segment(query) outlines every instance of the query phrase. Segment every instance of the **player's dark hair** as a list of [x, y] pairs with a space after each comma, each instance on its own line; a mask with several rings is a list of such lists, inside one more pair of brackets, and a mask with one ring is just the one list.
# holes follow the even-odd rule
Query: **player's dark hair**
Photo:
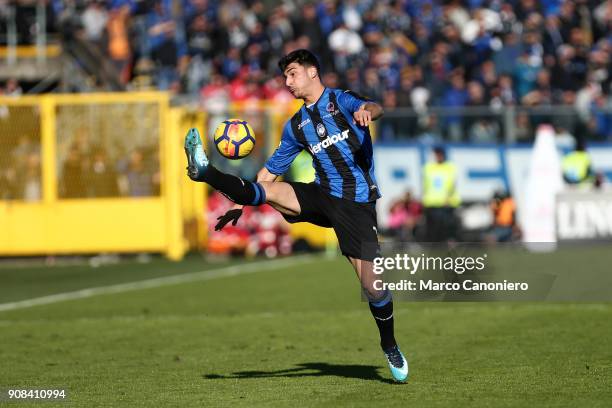
[[284, 73], [288, 65], [295, 62], [300, 65], [308, 67], [312, 66], [317, 69], [317, 73], [320, 77], [320, 64], [318, 59], [316, 55], [310, 51], [305, 49], [299, 49], [291, 52], [283, 57], [279, 60], [278, 65], [282, 73]]

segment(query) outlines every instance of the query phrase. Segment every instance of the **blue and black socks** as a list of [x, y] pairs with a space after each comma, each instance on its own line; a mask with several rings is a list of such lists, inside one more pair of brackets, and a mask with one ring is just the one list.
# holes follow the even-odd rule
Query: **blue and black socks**
[[387, 290], [381, 298], [377, 300], [369, 302], [369, 307], [379, 330], [381, 342], [381, 346], [383, 350], [387, 350], [397, 345], [394, 336], [393, 302], [391, 292]]
[[205, 171], [202, 176], [201, 181], [205, 182], [223, 194], [236, 204], [257, 206], [266, 203], [266, 196], [264, 188], [258, 183], [244, 180], [236, 176], [224, 173], [218, 170], [209, 163]]

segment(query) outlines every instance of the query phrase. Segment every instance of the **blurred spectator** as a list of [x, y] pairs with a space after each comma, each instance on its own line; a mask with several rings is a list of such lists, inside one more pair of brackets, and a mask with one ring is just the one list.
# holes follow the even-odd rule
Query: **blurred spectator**
[[67, 156], [63, 164], [60, 180], [60, 197], [65, 198], [82, 198], [86, 196], [86, 188], [84, 176], [86, 161], [79, 148], [76, 144], [72, 144], [69, 149]]
[[534, 139], [534, 129], [531, 124], [529, 114], [524, 110], [519, 110], [517, 113], [515, 126], [514, 133], [514, 137], [517, 142], [532, 142]]
[[232, 80], [236, 78], [242, 67], [241, 63], [240, 54], [240, 50], [235, 47], [231, 47], [226, 56], [222, 59], [221, 66], [221, 73], [226, 79]]
[[16, 146], [6, 153], [10, 153], [10, 158], [5, 156], [6, 162], [2, 169], [0, 169], [0, 199], [35, 201], [40, 200], [42, 196], [41, 187], [41, 165], [39, 145], [34, 142], [32, 138], [26, 135], [23, 135], [18, 138]]
[[224, 113], [227, 106], [230, 100], [229, 88], [226, 79], [220, 74], [213, 74], [209, 83], [202, 88], [200, 92], [203, 108], [212, 114], [216, 115]]
[[592, 117], [589, 123], [589, 130], [595, 140], [608, 141], [612, 140], [612, 101], [603, 94], [599, 94], [595, 98], [592, 104]]
[[347, 70], [350, 65], [357, 60], [357, 58], [364, 48], [363, 42], [360, 35], [346, 26], [345, 22], [331, 33], [328, 40], [330, 49], [334, 52], [334, 65], [337, 70], [342, 71]]
[[498, 77], [495, 67], [494, 63], [490, 60], [484, 62], [481, 66], [476, 79], [483, 87], [483, 99], [482, 104], [486, 105], [488, 100], [490, 101], [492, 98], [492, 92], [495, 87], [497, 87]]
[[25, 169], [22, 173], [18, 175], [20, 179], [18, 183], [24, 191], [22, 196], [25, 201], [38, 201], [42, 198], [41, 183], [41, 162], [39, 152], [31, 152], [28, 156], [25, 165]]
[[500, 133], [500, 129], [491, 111], [486, 108], [485, 101], [485, 92], [483, 87], [479, 82], [471, 81], [468, 85], [467, 89], [468, 93], [468, 99], [467, 106], [473, 107], [474, 111], [469, 113], [464, 119], [465, 133], [469, 141], [476, 142], [497, 142]]
[[514, 32], [509, 32], [503, 36], [503, 47], [495, 52], [493, 56], [493, 60], [495, 64], [496, 71], [501, 75], [502, 74], [512, 75], [514, 73], [514, 69], [521, 52], [521, 46], [519, 42], [518, 35]]
[[111, 164], [109, 163], [106, 151], [101, 147], [94, 149], [91, 165], [89, 173], [87, 186], [89, 190], [89, 195], [93, 197], [114, 197], [119, 195], [118, 182], [118, 177], [117, 173]]
[[593, 81], [588, 83], [577, 92], [575, 105], [579, 116], [583, 122], [588, 123], [591, 119], [593, 103], [596, 99], [596, 98], [602, 94], [602, 90], [600, 85]]
[[361, 88], [363, 95], [371, 99], [379, 101], [382, 99], [382, 85], [377, 72], [374, 68], [370, 68], [365, 71], [364, 76], [364, 83]]
[[553, 92], [551, 87], [549, 70], [541, 69], [537, 74], [533, 90], [523, 97], [523, 104], [528, 106], [543, 105], [549, 105], [553, 103]]
[[517, 95], [519, 100], [523, 101], [523, 97], [533, 90], [535, 86], [538, 72], [541, 68], [541, 59], [536, 56], [530, 56], [528, 52], [524, 51], [520, 56], [515, 66], [514, 75], [516, 86]]
[[0, 200], [9, 200], [22, 199], [21, 195], [19, 191], [19, 186], [17, 182], [17, 169], [13, 166], [8, 166], [0, 170]]
[[508, 75], [501, 75], [498, 82], [499, 86], [499, 96], [500, 100], [503, 105], [508, 106], [515, 105], [517, 102], [517, 97], [514, 90], [512, 77]]
[[[382, 119], [379, 125], [379, 129], [380, 133], [379, 137], [381, 141], [396, 139], [401, 134], [403, 130], [400, 125], [400, 118], [387, 116]], [[396, 93], [392, 90], [387, 90], [383, 93], [382, 102], [383, 108], [389, 112], [393, 112], [393, 109], [397, 108], [397, 98]]]
[[24, 93], [17, 79], [13, 78], [9, 78], [11, 79], [8, 79], [3, 90], [0, 94], [2, 94], [6, 96], [20, 96]]
[[34, 138], [26, 134], [23, 134], [18, 137], [17, 144], [12, 150], [11, 155], [14, 162], [17, 166], [20, 166], [27, 162], [29, 156], [33, 153], [38, 153], [40, 148], [37, 142], [32, 139]]
[[125, 172], [125, 176], [127, 181], [128, 194], [133, 197], [145, 197], [154, 195], [153, 182], [153, 173], [147, 168], [143, 152], [139, 148], [130, 152], [129, 159]]
[[294, 99], [293, 95], [289, 92], [285, 86], [284, 82], [282, 78], [277, 76], [270, 79], [264, 84], [263, 88], [263, 92], [266, 99], [276, 103], [286, 104], [291, 103]]
[[577, 186], [589, 186], [593, 184], [594, 173], [592, 167], [590, 155], [586, 150], [586, 145], [582, 139], [578, 139], [576, 146], [574, 151], [568, 154], [563, 158], [562, 163], [563, 179], [567, 184]]
[[320, 24], [317, 17], [317, 12], [314, 3], [306, 3], [302, 10], [302, 18], [300, 24], [293, 24], [298, 35], [299, 36], [306, 36], [310, 41], [313, 46], [312, 48], [315, 53], [322, 56], [325, 50], [324, 41], [324, 35]]
[[403, 197], [392, 204], [389, 211], [388, 223], [389, 233], [398, 240], [403, 242], [415, 240], [416, 236], [415, 231], [422, 215], [423, 210], [421, 204], [413, 198], [411, 192], [406, 192]]
[[433, 114], [424, 114], [420, 115], [418, 119], [419, 125], [419, 140], [424, 143], [433, 144], [441, 142], [442, 138], [442, 132], [440, 129], [440, 125], [439, 120], [437, 115], [432, 113]]
[[285, 12], [281, 6], [277, 8], [273, 9], [268, 19], [268, 27], [266, 31], [270, 44], [271, 51], [273, 55], [280, 57], [283, 52], [283, 48], [285, 44], [295, 37], [293, 27]]
[[[444, 95], [442, 101], [442, 106], [449, 108], [460, 108], [465, 106], [468, 101], [468, 94], [465, 87], [465, 81], [461, 72], [455, 72], [451, 77], [451, 86]], [[450, 140], [457, 141], [461, 140], [463, 137], [462, 122], [462, 117], [456, 113], [450, 113], [445, 118], [445, 125], [447, 136]]]
[[[575, 92], [569, 90], [561, 92], [561, 98], [559, 103], [564, 106], [557, 108], [564, 110], [559, 114], [554, 116], [553, 123], [557, 131], [557, 136], [561, 133], [569, 136], [569, 139], [573, 139], [573, 135], [578, 133], [578, 118], [575, 107], [576, 96]], [[560, 140], [558, 136], [556, 140]]]
[[131, 56], [131, 49], [128, 36], [128, 25], [130, 9], [128, 4], [123, 4], [122, 6], [112, 9], [109, 14], [107, 23], [108, 39], [108, 52], [111, 59], [114, 63], [116, 68], [123, 83], [127, 83], [128, 67]]
[[232, 18], [227, 24], [227, 28], [226, 28], [230, 47], [240, 50], [245, 48], [248, 44], [249, 40], [249, 34], [248, 32], [242, 23], [238, 18]]
[[581, 85], [574, 81], [572, 73], [573, 69], [572, 61], [574, 54], [574, 49], [568, 45], [563, 45], [557, 48], [557, 62], [552, 69], [552, 74], [553, 86], [561, 90], [568, 90], [577, 91]]
[[516, 239], [519, 233], [516, 221], [516, 206], [514, 200], [508, 193], [502, 192], [496, 192], [494, 195], [490, 205], [493, 216], [493, 224], [490, 231], [486, 233], [484, 239], [486, 243], [493, 244], [500, 242], [508, 242]]
[[94, 0], [87, 5], [85, 10], [82, 14], [81, 18], [85, 33], [86, 38], [97, 43], [101, 46], [105, 29], [109, 18], [108, 12], [104, 6], [104, 2], [98, 0]]
[[340, 85], [338, 74], [334, 72], [327, 72], [323, 75], [322, 80], [326, 87], [333, 88], [338, 88]]
[[426, 242], [444, 242], [458, 239], [458, 230], [455, 210], [460, 204], [461, 200], [457, 191], [457, 173], [456, 166], [447, 159], [445, 149], [441, 146], [436, 146], [433, 150], [434, 156], [434, 160], [426, 163], [423, 169], [423, 197], [422, 201], [424, 209], [426, 221]]
[[159, 89], [163, 90], [176, 89], [179, 79], [179, 72], [185, 69], [185, 57], [187, 53], [187, 46], [184, 40], [184, 27], [178, 26], [176, 22], [172, 17], [170, 10], [165, 9], [163, 1], [157, 0], [154, 4], [153, 9], [147, 15], [146, 22], [149, 38], [149, 44], [148, 49], [152, 59], [157, 64], [156, 75], [156, 82]]
[[547, 54], [551, 55], [555, 55], [557, 50], [564, 42], [563, 36], [561, 32], [561, 28], [560, 21], [558, 16], [554, 14], [551, 14], [546, 17], [545, 23], [543, 43], [544, 51]]

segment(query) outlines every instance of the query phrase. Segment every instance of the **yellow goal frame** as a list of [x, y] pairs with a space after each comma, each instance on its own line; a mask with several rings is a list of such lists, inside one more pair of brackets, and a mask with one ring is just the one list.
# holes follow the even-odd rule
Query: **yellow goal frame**
[[[0, 256], [42, 255], [109, 252], [160, 252], [174, 260], [181, 259], [190, 245], [203, 246], [206, 239], [205, 198], [204, 184], [190, 182], [184, 174], [185, 160], [182, 151], [182, 141], [186, 127], [195, 126], [202, 127], [205, 122], [203, 113], [189, 113], [183, 108], [171, 108], [168, 93], [158, 92], [127, 93], [59, 94], [39, 96], [25, 96], [17, 98], [0, 97], [0, 106], [37, 106], [40, 115], [41, 145], [41, 200], [36, 202], [12, 201], [0, 201]], [[64, 199], [58, 197], [56, 116], [58, 106], [83, 104], [96, 105], [119, 103], [144, 103], [157, 104], [159, 116], [161, 191], [160, 196], [137, 198], [131, 197]], [[192, 219], [196, 225], [194, 241], [190, 243], [184, 233], [184, 223]]]

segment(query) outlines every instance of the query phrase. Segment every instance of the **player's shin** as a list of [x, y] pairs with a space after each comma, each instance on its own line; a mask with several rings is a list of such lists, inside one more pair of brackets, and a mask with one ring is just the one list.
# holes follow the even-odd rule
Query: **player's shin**
[[394, 336], [394, 330], [393, 307], [392, 295], [390, 291], [386, 290], [381, 296], [374, 298], [370, 295], [368, 295], [369, 301], [369, 307], [379, 330], [381, 342], [381, 346], [383, 350], [387, 350], [397, 345]]
[[245, 205], [260, 205], [266, 203], [266, 196], [264, 188], [258, 183], [244, 180], [236, 176], [224, 173], [218, 170], [213, 166], [209, 164], [201, 179], [223, 194], [236, 204]]

